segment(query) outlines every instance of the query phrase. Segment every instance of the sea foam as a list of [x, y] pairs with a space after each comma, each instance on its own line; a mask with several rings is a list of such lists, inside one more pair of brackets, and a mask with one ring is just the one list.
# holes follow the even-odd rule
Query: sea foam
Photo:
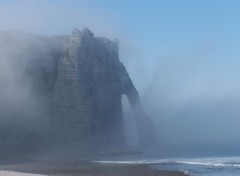
[[0, 171], [0, 176], [48, 176], [46, 175], [34, 174], [24, 173], [9, 171]]

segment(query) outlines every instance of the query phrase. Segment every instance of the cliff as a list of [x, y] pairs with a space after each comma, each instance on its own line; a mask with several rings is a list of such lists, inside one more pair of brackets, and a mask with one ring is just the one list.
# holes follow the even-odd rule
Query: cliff
[[[146, 126], [148, 131], [152, 131], [152, 127], [142, 108], [138, 93], [125, 68], [119, 59], [118, 52], [118, 42], [103, 38], [96, 37], [88, 28], [82, 30], [74, 29], [70, 36], [63, 36], [43, 37], [20, 33], [15, 37], [8, 33], [0, 36], [4, 36], [2, 40], [10, 41], [10, 49], [14, 43], [19, 50], [14, 49], [12, 53], [16, 53], [10, 58], [17, 58], [17, 63], [24, 66], [23, 78], [29, 80], [31, 90], [31, 94], [37, 101], [37, 105], [42, 98], [41, 104], [46, 114], [39, 116], [39, 110], [34, 115], [45, 119], [44, 122], [48, 124], [48, 130], [44, 133], [53, 144], [58, 145], [72, 144], [72, 145], [97, 144], [97, 147], [104, 146], [122, 146], [124, 143], [124, 130], [122, 112], [121, 98], [123, 94], [127, 95], [129, 101], [132, 107], [135, 112], [137, 121], [142, 121], [138, 124], [149, 124], [147, 125], [140, 125], [139, 134]], [[150, 136], [141, 133], [142, 141], [149, 139]], [[25, 42], [24, 49], [18, 46]], [[26, 38], [29, 40], [26, 45]], [[22, 64], [22, 60], [27, 61]], [[40, 125], [39, 130], [43, 129]]]

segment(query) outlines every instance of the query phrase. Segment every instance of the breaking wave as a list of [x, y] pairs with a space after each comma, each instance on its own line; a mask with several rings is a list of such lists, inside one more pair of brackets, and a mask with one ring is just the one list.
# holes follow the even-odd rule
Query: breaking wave
[[24, 173], [9, 171], [0, 171], [0, 176], [45, 176], [47, 175], [34, 174]]
[[148, 164], [152, 166], [154, 168], [164, 170], [175, 170], [184, 172], [186, 175], [203, 176], [239, 176], [240, 170], [240, 157], [210, 157], [208, 158], [177, 158], [165, 159], [133, 160], [124, 160], [126, 161], [121, 160], [115, 161], [117, 160], [94, 161], [96, 162], [114, 164]]
[[195, 165], [203, 166], [218, 167], [239, 167], [240, 169], [240, 157], [223, 157], [221, 158], [206, 158], [188, 159], [156, 159], [150, 160], [152, 159], [146, 160], [132, 160], [126, 161], [112, 160], [98, 161], [94, 161], [94, 162], [114, 164], [176, 164]]

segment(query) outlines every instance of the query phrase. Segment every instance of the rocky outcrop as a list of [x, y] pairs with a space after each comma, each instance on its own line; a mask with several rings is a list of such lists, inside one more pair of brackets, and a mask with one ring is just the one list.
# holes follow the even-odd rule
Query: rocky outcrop
[[[31, 83], [33, 92], [38, 93], [40, 97], [44, 96], [49, 102], [50, 115], [48, 115], [50, 125], [50, 129], [46, 135], [51, 137], [48, 140], [57, 145], [72, 144], [80, 146], [86, 144], [93, 143], [96, 147], [110, 145], [120, 146], [124, 144], [124, 132], [122, 112], [121, 98], [123, 94], [127, 95], [129, 101], [137, 117], [142, 124], [148, 124], [148, 132], [152, 128], [148, 118], [146, 117], [140, 102], [138, 93], [127, 72], [123, 64], [120, 62], [118, 52], [118, 42], [103, 38], [96, 37], [88, 28], [82, 30], [74, 29], [70, 36], [62, 36], [46, 37], [32, 36], [24, 52], [25, 56], [20, 54], [15, 57], [19, 58], [26, 57], [30, 58], [25, 70], [23, 74], [27, 75]], [[139, 136], [144, 136], [144, 140], [150, 138], [143, 133]], [[147, 127], [144, 125], [139, 125], [140, 130]]]
[[126, 93], [132, 105], [139, 103], [139, 99], [138, 94], [123, 65], [119, 60], [118, 51], [118, 43], [109, 40], [105, 38], [96, 38], [92, 32], [87, 29], [80, 30], [74, 29], [66, 45], [64, 57], [60, 58], [58, 65], [58, 74], [53, 93], [53, 108], [54, 106], [53, 121], [56, 138], [62, 141], [70, 140], [83, 142], [82, 141], [91, 139], [98, 143], [112, 143], [116, 144], [123, 143], [123, 124], [122, 115], [121, 96]]

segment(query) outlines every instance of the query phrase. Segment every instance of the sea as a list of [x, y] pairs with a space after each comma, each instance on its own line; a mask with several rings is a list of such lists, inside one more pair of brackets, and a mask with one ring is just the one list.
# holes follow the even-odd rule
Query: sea
[[[107, 156], [98, 160], [94, 160], [93, 162], [105, 163], [114, 164], [146, 164], [155, 169], [170, 171], [179, 171], [183, 172], [187, 175], [192, 176], [240, 176], [240, 154], [230, 155], [193, 155], [171, 156], [167, 156], [161, 155], [156, 154], [147, 154], [127, 156]], [[47, 175], [31, 174], [6, 171], [0, 171], [0, 176], [45, 176]]]
[[176, 157], [168, 157], [164, 158], [155, 156], [155, 157], [136, 158], [128, 159], [112, 159], [101, 161], [100, 162], [106, 163], [110, 163], [135, 164], [147, 164], [151, 166], [152, 168], [162, 170], [175, 171], [179, 171], [183, 172], [187, 175], [194, 176], [240, 176], [240, 154], [239, 156], [235, 155], [231, 156], [198, 156]]
[[[228, 156], [230, 157], [224, 156], [226, 157], [208, 157], [180, 158], [176, 158], [154, 159], [146, 159], [124, 160], [115, 160], [117, 159], [112, 160], [96, 161], [99, 162], [103, 163], [130, 164], [148, 164], [154, 169], [173, 171], [179, 171], [183, 172], [187, 175], [192, 176], [240, 176], [240, 157], [238, 156]], [[27, 174], [15, 172], [5, 171], [0, 171], [0, 176], [44, 176], [46, 175], [32, 174]]]
[[239, 176], [240, 174], [240, 157], [201, 157], [197, 158], [179, 158], [163, 160], [149, 161], [145, 161], [148, 163], [153, 163], [152, 166], [153, 167], [157, 169], [172, 170], [178, 171], [182, 171], [188, 175], [195, 176]]

